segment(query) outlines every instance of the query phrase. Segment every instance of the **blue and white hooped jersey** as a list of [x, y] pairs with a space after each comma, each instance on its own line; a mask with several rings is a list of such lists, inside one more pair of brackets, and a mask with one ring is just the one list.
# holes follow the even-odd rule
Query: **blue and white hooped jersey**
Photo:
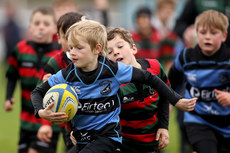
[[87, 141], [92, 133], [104, 134], [107, 136], [112, 138], [113, 140], [121, 142], [121, 130], [119, 122], [120, 104], [120, 100], [117, 93], [121, 84], [126, 83], [131, 81], [133, 68], [131, 66], [127, 66], [119, 62], [118, 63], [114, 63], [105, 58], [100, 56], [99, 59], [99, 66], [95, 71], [87, 73], [88, 72], [83, 72], [73, 64], [68, 65], [68, 67], [60, 71], [56, 74], [52, 76], [48, 79], [48, 82], [51, 87], [57, 84], [62, 83], [66, 83], [72, 86], [75, 90], [78, 95], [79, 101], [79, 105], [77, 113], [74, 118], [71, 122], [73, 127], [79, 131], [81, 136], [77, 141], [82, 142]]
[[186, 84], [185, 97], [188, 98], [197, 97], [198, 99], [195, 108], [193, 112], [185, 112], [185, 116], [184, 121], [187, 122], [201, 123], [209, 125], [218, 130], [221, 131], [224, 136], [230, 137], [230, 106], [223, 107], [220, 103], [218, 103], [214, 89], [218, 89], [224, 91], [230, 92], [230, 49], [223, 45], [222, 45], [219, 51], [218, 51], [212, 56], [208, 57], [203, 54], [198, 45], [193, 49], [187, 49], [183, 50], [179, 56], [175, 60], [174, 67], [177, 71], [182, 72], [185, 76], [186, 80]]

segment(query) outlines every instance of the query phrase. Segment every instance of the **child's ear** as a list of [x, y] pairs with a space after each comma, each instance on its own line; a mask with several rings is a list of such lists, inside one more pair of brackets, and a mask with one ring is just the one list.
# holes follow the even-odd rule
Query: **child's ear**
[[58, 43], [61, 44], [60, 36], [57, 32], [56, 36], [57, 34]]
[[133, 44], [132, 48], [134, 56], [137, 52], [137, 48], [135, 44]]
[[227, 38], [228, 33], [227, 32], [223, 34], [224, 36], [222, 40], [222, 42], [225, 42]]
[[101, 44], [97, 44], [94, 50], [95, 55], [96, 54], [99, 54], [101, 52], [102, 48]]

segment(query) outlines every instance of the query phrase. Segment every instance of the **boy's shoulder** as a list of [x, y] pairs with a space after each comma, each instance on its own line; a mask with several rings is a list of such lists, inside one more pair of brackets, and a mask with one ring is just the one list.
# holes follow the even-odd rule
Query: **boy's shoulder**
[[142, 66], [142, 69], [146, 70], [156, 75], [160, 74], [162, 68], [158, 60], [156, 59], [151, 59], [145, 58], [147, 59], [137, 59], [138, 63]]
[[158, 60], [156, 59], [144, 58], [146, 59], [137, 59], [137, 61], [140, 65], [141, 63], [142, 69], [153, 68], [160, 68], [160, 64]]
[[209, 57], [204, 55], [198, 45], [196, 47], [192, 48], [187, 48], [180, 52], [179, 59], [182, 64], [188, 63], [189, 62], [206, 61], [210, 61], [210, 60], [218, 62], [229, 60], [230, 56], [230, 51], [229, 53], [230, 48], [223, 44], [219, 50], [213, 56]]
[[67, 67], [67, 65], [69, 65], [71, 63], [70, 58], [69, 60], [65, 52], [63, 51], [61, 52], [59, 52], [52, 57], [53, 58], [50, 58], [47, 64], [51, 67], [56, 68], [54, 69], [58, 69], [55, 71], [59, 71], [57, 70]]
[[66, 66], [66, 67], [61, 69], [62, 74], [65, 79], [67, 76], [72, 78], [75, 77], [75, 73], [72, 73], [76, 68], [73, 63], [70, 63], [70, 64]]
[[180, 52], [179, 57], [179, 61], [183, 64], [191, 61], [195, 61], [201, 58], [202, 56], [201, 50], [200, 49], [198, 45], [196, 47], [192, 48], [185, 48]]
[[27, 43], [30, 42], [26, 40], [22, 40], [18, 42], [17, 45], [19, 47], [25, 46], [30, 44]]
[[21, 40], [23, 41], [18, 42], [16, 47], [17, 47], [18, 52], [21, 53], [28, 52], [28, 53], [33, 50], [33, 46], [32, 48], [33, 45], [31, 41], [25, 40]]

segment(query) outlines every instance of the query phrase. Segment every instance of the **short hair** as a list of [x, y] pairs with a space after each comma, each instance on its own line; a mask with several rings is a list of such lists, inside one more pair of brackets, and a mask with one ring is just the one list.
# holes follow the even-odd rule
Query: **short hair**
[[57, 29], [59, 34], [61, 30], [63, 33], [64, 34], [65, 34], [69, 27], [75, 23], [81, 21], [81, 20], [84, 15], [80, 13], [76, 12], [71, 12], [67, 13], [61, 16], [57, 22]]
[[119, 37], [121, 38], [127, 42], [128, 42], [131, 48], [133, 47], [134, 42], [132, 36], [132, 34], [128, 31], [123, 28], [119, 27], [113, 28], [115, 27], [108, 27], [107, 30], [107, 40], [109, 41], [113, 39], [117, 36], [121, 36]]
[[45, 6], [41, 6], [41, 7], [36, 8], [32, 13], [30, 20], [32, 20], [32, 19], [35, 14], [35, 13], [39, 12], [43, 14], [44, 15], [48, 15], [52, 16], [54, 22], [56, 25], [56, 21], [54, 12], [52, 8], [52, 7]]
[[135, 15], [136, 19], [143, 15], [147, 15], [150, 19], [152, 15], [152, 14], [151, 10], [147, 7], [144, 6], [139, 8], [138, 9], [136, 12], [136, 17]]
[[221, 30], [224, 33], [228, 32], [227, 31], [227, 27], [228, 29], [229, 24], [227, 16], [220, 12], [213, 10], [209, 10], [205, 11], [200, 14], [196, 17], [195, 24], [196, 31], [197, 31], [199, 26], [204, 26], [202, 27], [209, 28], [214, 27]]
[[90, 46], [92, 51], [93, 50], [94, 50], [98, 44], [100, 44], [102, 48], [100, 55], [106, 56], [107, 44], [107, 35], [105, 26], [100, 23], [96, 21], [90, 20], [83, 20], [74, 24], [67, 30], [66, 35], [66, 39], [71, 39], [71, 40], [76, 46], [78, 43], [78, 39], [77, 41], [76, 36], [79, 36], [84, 38]]
[[176, 3], [176, 1], [174, 0], [157, 0], [157, 8], [159, 9], [163, 8], [166, 4], [172, 5], [170, 6], [175, 7]]

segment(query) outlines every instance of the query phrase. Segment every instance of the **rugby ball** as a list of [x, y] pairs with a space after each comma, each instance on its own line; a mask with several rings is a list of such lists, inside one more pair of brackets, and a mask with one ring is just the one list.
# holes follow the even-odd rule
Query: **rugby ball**
[[46, 108], [50, 103], [54, 102], [54, 106], [52, 107], [52, 111], [57, 112], [65, 112], [68, 116], [67, 120], [66, 122], [70, 121], [75, 115], [77, 111], [78, 107], [78, 97], [75, 91], [70, 85], [66, 84], [59, 84], [50, 88], [45, 95], [43, 99], [43, 107]]

